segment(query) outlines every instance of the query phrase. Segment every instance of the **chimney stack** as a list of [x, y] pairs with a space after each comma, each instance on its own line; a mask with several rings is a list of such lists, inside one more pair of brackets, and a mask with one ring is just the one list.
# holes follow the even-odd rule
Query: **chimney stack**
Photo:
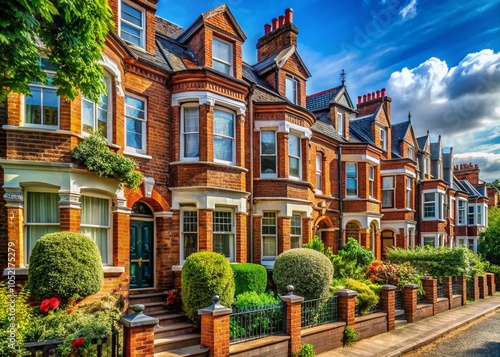
[[367, 96], [367, 100], [370, 101], [371, 99], [371, 93], [368, 93]]
[[280, 15], [279, 18], [279, 25], [280, 27], [284, 25], [285, 23], [285, 17], [284, 15]]
[[288, 23], [293, 22], [293, 9], [289, 8], [288, 7], [285, 11], [285, 23]]
[[363, 101], [361, 102], [366, 102], [367, 98], [366, 94], [364, 94], [363, 97]]
[[277, 16], [271, 20], [271, 25], [267, 24], [264, 25], [264, 36], [257, 41], [257, 61], [259, 62], [269, 57], [290, 46], [297, 46], [297, 42], [298, 28], [293, 23], [293, 11], [291, 8], [287, 8], [282, 15]]
[[360, 96], [358, 96], [358, 103], [359, 105], [362, 101], [362, 97]]
[[386, 90], [387, 89], [383, 88], [381, 90], [381, 96], [384, 97], [386, 96]]
[[266, 35], [270, 33], [271, 31], [271, 24], [266, 23], [264, 26], [265, 34]]
[[376, 92], [376, 98], [379, 98], [380, 96], [380, 92], [382, 91], [378, 90]]

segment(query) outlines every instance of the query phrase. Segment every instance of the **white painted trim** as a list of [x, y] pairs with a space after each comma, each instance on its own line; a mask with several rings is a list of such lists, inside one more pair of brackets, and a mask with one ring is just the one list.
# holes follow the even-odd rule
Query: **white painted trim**
[[402, 174], [409, 176], [415, 179], [417, 174], [407, 169], [392, 169], [390, 170], [381, 170], [380, 173], [381, 176], [387, 175]]
[[166, 211], [162, 211], [160, 212], [153, 212], [154, 218], [172, 218], [173, 216], [173, 212]]
[[295, 211], [295, 213], [302, 213], [303, 218], [311, 218], [312, 213], [313, 209], [311, 202], [303, 200], [295, 200], [274, 198], [270, 200], [255, 199], [254, 210], [255, 215], [262, 215], [264, 211], [274, 211], [278, 213], [277, 217], [291, 217]]
[[176, 93], [172, 95], [172, 106], [178, 106], [184, 102], [188, 101], [192, 101], [193, 99], [197, 99], [200, 105], [204, 104], [208, 104], [211, 106], [218, 104], [228, 107], [231, 109], [235, 110], [237, 115], [245, 115], [246, 111], [246, 103], [214, 93], [206, 91], [185, 91], [187, 92]]
[[215, 210], [215, 206], [220, 206], [235, 207], [235, 213], [247, 213], [247, 199], [249, 193], [240, 191], [228, 190], [218, 188], [200, 187], [186, 187], [184, 188], [170, 188], [172, 195], [172, 210], [180, 210], [182, 204], [194, 204], [197, 209], [208, 209]]
[[[116, 84], [116, 89], [117, 93], [120, 97], [124, 97], [124, 92], [122, 84], [121, 75], [121, 73], [116, 63], [109, 57], [103, 53], [101, 53], [102, 59], [103, 60], [97, 62], [102, 65], [110, 72], [114, 75], [114, 79]], [[120, 25], [121, 21], [119, 21]]]
[[276, 120], [272, 121], [256, 121], [254, 124], [254, 131], [260, 131], [263, 129], [276, 129], [277, 127], [277, 132], [284, 132], [286, 133], [295, 132], [300, 135], [301, 139], [305, 138], [309, 140], [312, 136], [312, 131], [309, 129], [299, 125], [289, 122], [285, 120]]
[[372, 164], [376, 166], [380, 164], [380, 160], [379, 159], [369, 155], [365, 154], [343, 154], [341, 158], [343, 163], [344, 162], [367, 162]]

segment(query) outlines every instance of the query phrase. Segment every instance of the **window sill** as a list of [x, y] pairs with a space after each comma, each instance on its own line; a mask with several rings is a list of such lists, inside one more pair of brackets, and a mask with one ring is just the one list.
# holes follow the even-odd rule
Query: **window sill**
[[124, 150], [123, 154], [127, 156], [131, 156], [143, 159], [151, 160], [153, 157], [149, 155], [138, 153], [126, 150]]

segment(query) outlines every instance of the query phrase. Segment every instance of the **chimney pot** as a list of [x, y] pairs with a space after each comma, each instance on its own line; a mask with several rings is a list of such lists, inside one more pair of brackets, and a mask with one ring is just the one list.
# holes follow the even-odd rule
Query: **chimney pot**
[[279, 25], [280, 27], [285, 24], [285, 17], [284, 15], [280, 15], [279, 18]]
[[367, 100], [370, 101], [371, 99], [371, 93], [368, 93], [367, 96]]
[[358, 103], [359, 105], [362, 101], [362, 97], [360, 96], [358, 96]]
[[379, 98], [380, 96], [380, 90], [377, 90], [376, 93], [376, 98]]
[[271, 31], [271, 24], [266, 23], [264, 26], [265, 34], [266, 35], [270, 33]]
[[272, 29], [273, 31], [277, 29], [279, 26], [279, 22], [277, 18], [273, 18], [272, 21]]
[[375, 93], [376, 92], [372, 92], [372, 99], [374, 100], [376, 98]]
[[381, 91], [381, 96], [384, 97], [386, 96], [386, 88], [382, 88]]
[[366, 102], [367, 98], [366, 94], [364, 94], [363, 97], [363, 102]]
[[285, 11], [285, 23], [293, 22], [293, 9], [291, 8], [287, 8]]

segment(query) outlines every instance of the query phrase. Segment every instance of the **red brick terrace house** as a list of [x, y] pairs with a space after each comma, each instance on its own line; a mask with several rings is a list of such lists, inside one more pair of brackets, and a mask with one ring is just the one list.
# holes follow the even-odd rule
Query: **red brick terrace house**
[[[0, 263], [5, 269], [8, 243], [14, 243], [18, 281], [27, 275], [30, 252], [38, 239], [46, 233], [62, 230], [82, 232], [98, 244], [104, 265], [105, 283], [102, 293], [118, 293], [127, 298], [130, 293], [162, 291], [177, 284], [183, 262], [191, 253], [203, 250], [221, 252], [232, 262], [256, 262], [272, 269], [277, 254], [310, 241], [316, 233], [335, 251], [352, 235], [382, 258], [385, 247], [423, 245], [432, 234], [435, 244], [444, 244], [456, 236], [459, 242], [473, 241], [486, 222], [485, 192], [474, 183], [469, 187], [465, 178], [450, 180], [431, 171], [431, 144], [428, 138], [417, 143], [410, 122], [391, 124], [391, 98], [382, 90], [359, 97], [357, 105], [353, 105], [342, 77], [342, 86], [306, 97], [306, 81], [311, 75], [300, 56], [297, 44], [298, 32], [291, 9], [264, 26], [264, 35], [257, 42], [258, 62], [252, 65], [242, 62], [242, 44], [247, 38], [226, 4], [200, 15], [185, 29], [155, 16], [156, 0], [110, 0], [117, 31], [108, 35], [103, 55], [107, 93], [97, 104], [82, 96], [71, 102], [56, 96], [53, 86], [32, 84], [32, 98], [11, 93], [0, 111]], [[70, 151], [97, 127], [104, 130], [110, 149], [137, 161], [146, 178], [140, 188], [132, 192], [116, 180], [100, 177], [71, 161]], [[50, 75], [54, 69], [41, 52], [41, 64]], [[443, 217], [436, 208], [438, 203], [456, 215]], [[440, 193], [453, 194], [455, 206], [440, 198]], [[462, 201], [466, 202], [467, 221], [453, 222], [464, 213]], [[465, 225], [459, 233], [452, 233], [451, 225]], [[437, 222], [428, 221], [432, 203]]]

